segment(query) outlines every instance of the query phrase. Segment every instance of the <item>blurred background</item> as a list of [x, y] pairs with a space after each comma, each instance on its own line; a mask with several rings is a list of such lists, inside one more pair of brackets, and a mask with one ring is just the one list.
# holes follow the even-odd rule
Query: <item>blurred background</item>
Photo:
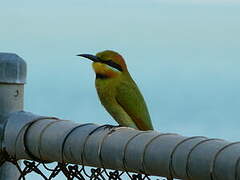
[[96, 53], [103, 50], [109, 49], [117, 51], [125, 57], [129, 70], [142, 92], [148, 105], [155, 128], [162, 132], [175, 132], [186, 136], [201, 135], [220, 138], [235, 141], [240, 139], [239, 129], [240, 121], [240, 70], [240, 1], [236, 0], [228, 1], [218, 0], [185, 0], [180, 2], [172, 0], [123, 0], [119, 1], [103, 0], [99, 1], [87, 0], [49, 1], [45, 0], [39, 1], [21, 0], [23, 1], [2, 1], [0, 9], [0, 51], [16, 53], [27, 61], [28, 67], [28, 75], [25, 93], [25, 110], [33, 112], [37, 114], [54, 116], [75, 121], [81, 123], [95, 122], [101, 124], [117, 124], [102, 107], [96, 93], [94, 82], [95, 78], [90, 62], [75, 55], [81, 53]]

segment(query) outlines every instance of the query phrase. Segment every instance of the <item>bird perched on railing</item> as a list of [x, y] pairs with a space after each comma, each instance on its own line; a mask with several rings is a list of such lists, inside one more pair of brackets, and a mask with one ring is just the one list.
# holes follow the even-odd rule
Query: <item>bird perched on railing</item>
[[146, 104], [142, 95], [133, 79], [128, 71], [127, 66], [122, 56], [118, 53], [110, 50], [105, 50], [107, 51], [100, 52], [95, 55], [85, 54], [80, 54], [78, 55], [89, 59], [93, 61], [92, 65], [94, 70], [96, 74], [96, 79], [95, 84], [97, 91], [99, 97], [102, 104], [105, 108], [120, 125], [130, 127], [141, 130], [153, 130], [153, 128], [149, 113]]

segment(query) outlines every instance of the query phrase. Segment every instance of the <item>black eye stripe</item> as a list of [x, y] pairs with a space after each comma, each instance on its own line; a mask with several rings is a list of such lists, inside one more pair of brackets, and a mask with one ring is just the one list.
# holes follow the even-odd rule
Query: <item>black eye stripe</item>
[[104, 63], [120, 71], [123, 71], [121, 66], [118, 64], [117, 64], [111, 60], [107, 61], [104, 61]]
[[96, 74], [96, 79], [105, 79], [110, 78], [108, 76], [103, 74], [97, 73]]

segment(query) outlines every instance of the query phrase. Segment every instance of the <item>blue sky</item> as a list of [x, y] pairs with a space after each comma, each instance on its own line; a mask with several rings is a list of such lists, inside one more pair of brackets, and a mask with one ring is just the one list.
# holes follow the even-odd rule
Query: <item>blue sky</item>
[[155, 129], [164, 132], [175, 132], [186, 136], [201, 135], [212, 137], [222, 138], [233, 141], [239, 140], [240, 110], [240, 73], [239, 69], [240, 65], [240, 0], [144, 0], [124, 0], [118, 1], [103, 0], [99, 1], [95, 0], [72, 0], [64, 1], [50, 0], [34, 1], [26, 0], [16, 1], [11, 0], [1, 2], [0, 13], [0, 51], [16, 53], [25, 59], [28, 65], [28, 78], [25, 90], [25, 110], [34, 112], [37, 114], [53, 116], [73, 120], [80, 123], [95, 122], [101, 124], [116, 124], [103, 108], [98, 100], [94, 85], [95, 77], [89, 62], [74, 55], [81, 53], [94, 53], [107, 49], [117, 50], [125, 57], [131, 73], [145, 97]]
[[240, 88], [239, 54], [240, 40], [240, 3], [236, 0], [227, 1], [223, 0], [219, 1], [213, 0], [208, 1], [192, 0], [177, 1], [151, 0], [139, 0], [115, 2], [109, 0], [97, 1], [70, 0], [66, 1], [36, 1], [25, 0], [21, 1], [5, 1], [1, 3], [0, 12], [0, 52], [15, 52], [28, 62], [28, 82], [26, 86], [25, 101], [25, 109], [42, 115], [52, 115], [82, 123], [93, 122], [101, 124], [109, 123], [115, 124], [111, 117], [107, 114], [98, 101], [94, 85], [94, 74], [88, 61], [75, 56], [79, 53], [94, 53], [107, 49], [112, 49], [118, 51], [125, 57], [130, 71], [140, 88], [147, 102], [153, 123], [157, 130], [164, 132], [175, 132], [188, 136], [201, 135], [224, 138], [230, 140], [239, 140], [238, 128], [240, 116], [240, 98], [239, 94]]

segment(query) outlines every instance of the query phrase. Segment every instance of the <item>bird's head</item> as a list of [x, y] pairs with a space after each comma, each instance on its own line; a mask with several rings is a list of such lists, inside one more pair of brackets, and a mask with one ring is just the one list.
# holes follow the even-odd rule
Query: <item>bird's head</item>
[[93, 61], [93, 68], [97, 76], [104, 78], [108, 78], [115, 77], [122, 74], [123, 73], [128, 72], [126, 64], [122, 56], [118, 53], [114, 51], [109, 50], [105, 50], [107, 51], [100, 52], [95, 55], [85, 54], [80, 54], [77, 56], [81, 56], [89, 59]]

